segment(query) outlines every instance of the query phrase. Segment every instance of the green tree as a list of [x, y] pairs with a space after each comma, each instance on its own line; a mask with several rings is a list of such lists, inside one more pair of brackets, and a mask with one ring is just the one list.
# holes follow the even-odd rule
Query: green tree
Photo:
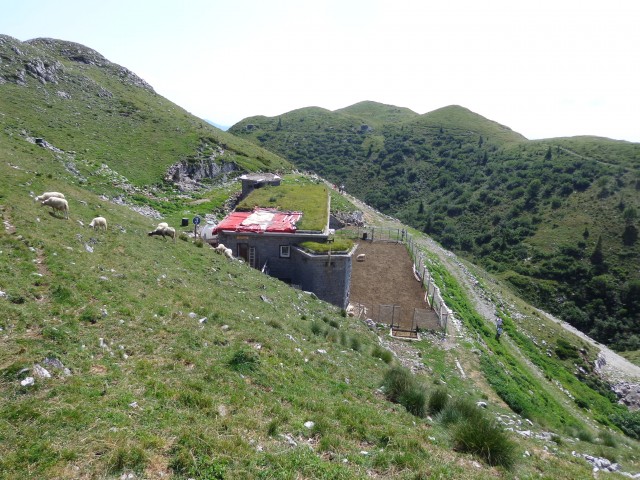
[[623, 214], [623, 218], [627, 224], [628, 225], [636, 221], [638, 217], [638, 215], [637, 211], [634, 206], [629, 206], [624, 210]]
[[602, 238], [601, 235], [598, 239], [596, 246], [590, 258], [591, 263], [594, 265], [602, 265], [604, 262], [604, 255], [602, 251]]

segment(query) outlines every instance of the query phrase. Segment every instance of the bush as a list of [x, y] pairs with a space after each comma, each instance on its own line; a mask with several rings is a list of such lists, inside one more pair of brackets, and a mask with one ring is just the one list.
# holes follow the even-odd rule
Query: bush
[[386, 349], [379, 346], [375, 346], [372, 350], [372, 353], [371, 353], [373, 357], [378, 358], [385, 362], [386, 364], [390, 364], [393, 360], [393, 353], [390, 351]]
[[323, 334], [323, 329], [321, 325], [317, 322], [314, 321], [311, 325], [311, 332], [315, 335], [321, 335], [322, 332]]
[[427, 395], [425, 390], [420, 384], [415, 384], [400, 394], [399, 403], [403, 405], [410, 413], [423, 419], [426, 415], [426, 399]]
[[459, 422], [453, 432], [453, 438], [454, 448], [458, 451], [471, 453], [476, 455], [483, 459], [491, 466], [501, 466], [507, 468], [511, 468], [515, 462], [515, 444], [509, 439], [501, 428], [493, 421], [487, 418], [483, 415], [476, 415]]
[[428, 412], [432, 415], [436, 415], [440, 413], [447, 405], [449, 401], [449, 395], [446, 389], [442, 388], [436, 388], [430, 395], [427, 408]]
[[482, 412], [472, 401], [465, 398], [458, 398], [446, 403], [445, 407], [438, 416], [438, 421], [446, 425], [458, 423], [467, 420], [482, 416]]
[[411, 413], [422, 418], [426, 415], [426, 392], [423, 386], [416, 379], [410, 371], [403, 367], [397, 366], [388, 370], [383, 381], [383, 385], [385, 388], [387, 397], [389, 400], [402, 405]]
[[398, 403], [400, 396], [414, 384], [415, 380], [409, 370], [399, 365], [388, 370], [383, 380], [383, 384], [387, 397], [390, 401]]

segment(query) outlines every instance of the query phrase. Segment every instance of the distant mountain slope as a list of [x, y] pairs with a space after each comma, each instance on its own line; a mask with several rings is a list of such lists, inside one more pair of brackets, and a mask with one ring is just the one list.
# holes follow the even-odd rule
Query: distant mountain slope
[[335, 113], [341, 113], [356, 117], [361, 119], [372, 125], [379, 126], [388, 123], [396, 123], [412, 119], [418, 116], [418, 114], [407, 108], [388, 105], [370, 101], [363, 101], [348, 107], [336, 110]]
[[78, 160], [85, 160], [99, 168], [103, 162], [136, 185], [160, 183], [170, 166], [179, 162], [225, 164], [242, 171], [249, 170], [289, 168], [289, 164], [280, 157], [212, 127], [156, 93], [151, 86], [128, 69], [110, 62], [94, 50], [72, 42], [44, 38], [21, 42], [5, 35], [0, 35], [0, 121], [4, 131], [27, 138], [41, 138], [59, 150], [73, 152]]
[[252, 117], [236, 124], [228, 131], [284, 156], [300, 168], [315, 171], [338, 185], [344, 183], [348, 191], [374, 206], [431, 235], [446, 246], [503, 275], [522, 295], [562, 317], [600, 341], [622, 349], [640, 349], [640, 272], [633, 265], [640, 265], [640, 242], [638, 238], [638, 213], [640, 209], [640, 144], [593, 137], [560, 138], [530, 141], [511, 129], [460, 106], [449, 106], [421, 115], [395, 107], [365, 102], [333, 112], [317, 109], [301, 109], [272, 118]]

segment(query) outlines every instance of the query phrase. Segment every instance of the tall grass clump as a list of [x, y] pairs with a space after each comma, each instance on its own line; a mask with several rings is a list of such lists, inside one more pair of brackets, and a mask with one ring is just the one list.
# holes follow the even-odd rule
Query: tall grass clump
[[424, 417], [426, 413], [426, 403], [427, 395], [424, 387], [411, 373], [408, 369], [400, 366], [395, 366], [388, 370], [383, 380], [383, 385], [385, 389], [386, 395], [389, 400], [402, 405], [411, 413], [420, 417]]
[[449, 425], [461, 422], [468, 419], [482, 416], [482, 412], [472, 401], [465, 398], [457, 398], [446, 403], [445, 407], [438, 415], [437, 421], [445, 425]]
[[233, 354], [228, 362], [229, 367], [236, 371], [241, 372], [247, 373], [252, 371], [256, 369], [258, 365], [259, 361], [259, 356], [255, 351], [246, 349], [239, 349]]
[[427, 407], [427, 410], [430, 415], [436, 415], [443, 411], [447, 405], [449, 401], [449, 396], [448, 391], [444, 388], [437, 388], [433, 390], [429, 396]]
[[393, 353], [386, 349], [376, 345], [373, 348], [371, 353], [374, 358], [379, 358], [387, 364], [391, 364], [393, 360]]
[[452, 436], [454, 448], [458, 451], [471, 453], [481, 458], [492, 466], [501, 466], [505, 468], [509, 468], [513, 467], [516, 458], [515, 445], [507, 436], [499, 425], [493, 420], [488, 418], [482, 415], [475, 415], [457, 423], [453, 431]]

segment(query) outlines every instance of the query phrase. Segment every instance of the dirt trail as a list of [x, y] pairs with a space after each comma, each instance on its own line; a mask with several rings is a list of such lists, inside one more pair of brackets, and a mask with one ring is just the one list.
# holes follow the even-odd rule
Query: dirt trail
[[[466, 289], [477, 311], [482, 315], [485, 320], [493, 325], [495, 318], [496, 305], [489, 299], [487, 293], [481, 289], [476, 278], [468, 270], [462, 262], [452, 253], [446, 250], [430, 238], [420, 238], [416, 241], [428, 248], [431, 252], [435, 253], [446, 266], [448, 270]], [[598, 371], [605, 380], [612, 384], [617, 384], [623, 382], [640, 383], [640, 367], [632, 363], [607, 347], [597, 342], [567, 323], [558, 319], [543, 311], [536, 310], [542, 315], [554, 322], [599, 350]], [[348, 197], [351, 202], [363, 211], [366, 222], [370, 224], [398, 228], [405, 227], [397, 220], [378, 212], [354, 197]], [[448, 338], [453, 343], [454, 339]]]

